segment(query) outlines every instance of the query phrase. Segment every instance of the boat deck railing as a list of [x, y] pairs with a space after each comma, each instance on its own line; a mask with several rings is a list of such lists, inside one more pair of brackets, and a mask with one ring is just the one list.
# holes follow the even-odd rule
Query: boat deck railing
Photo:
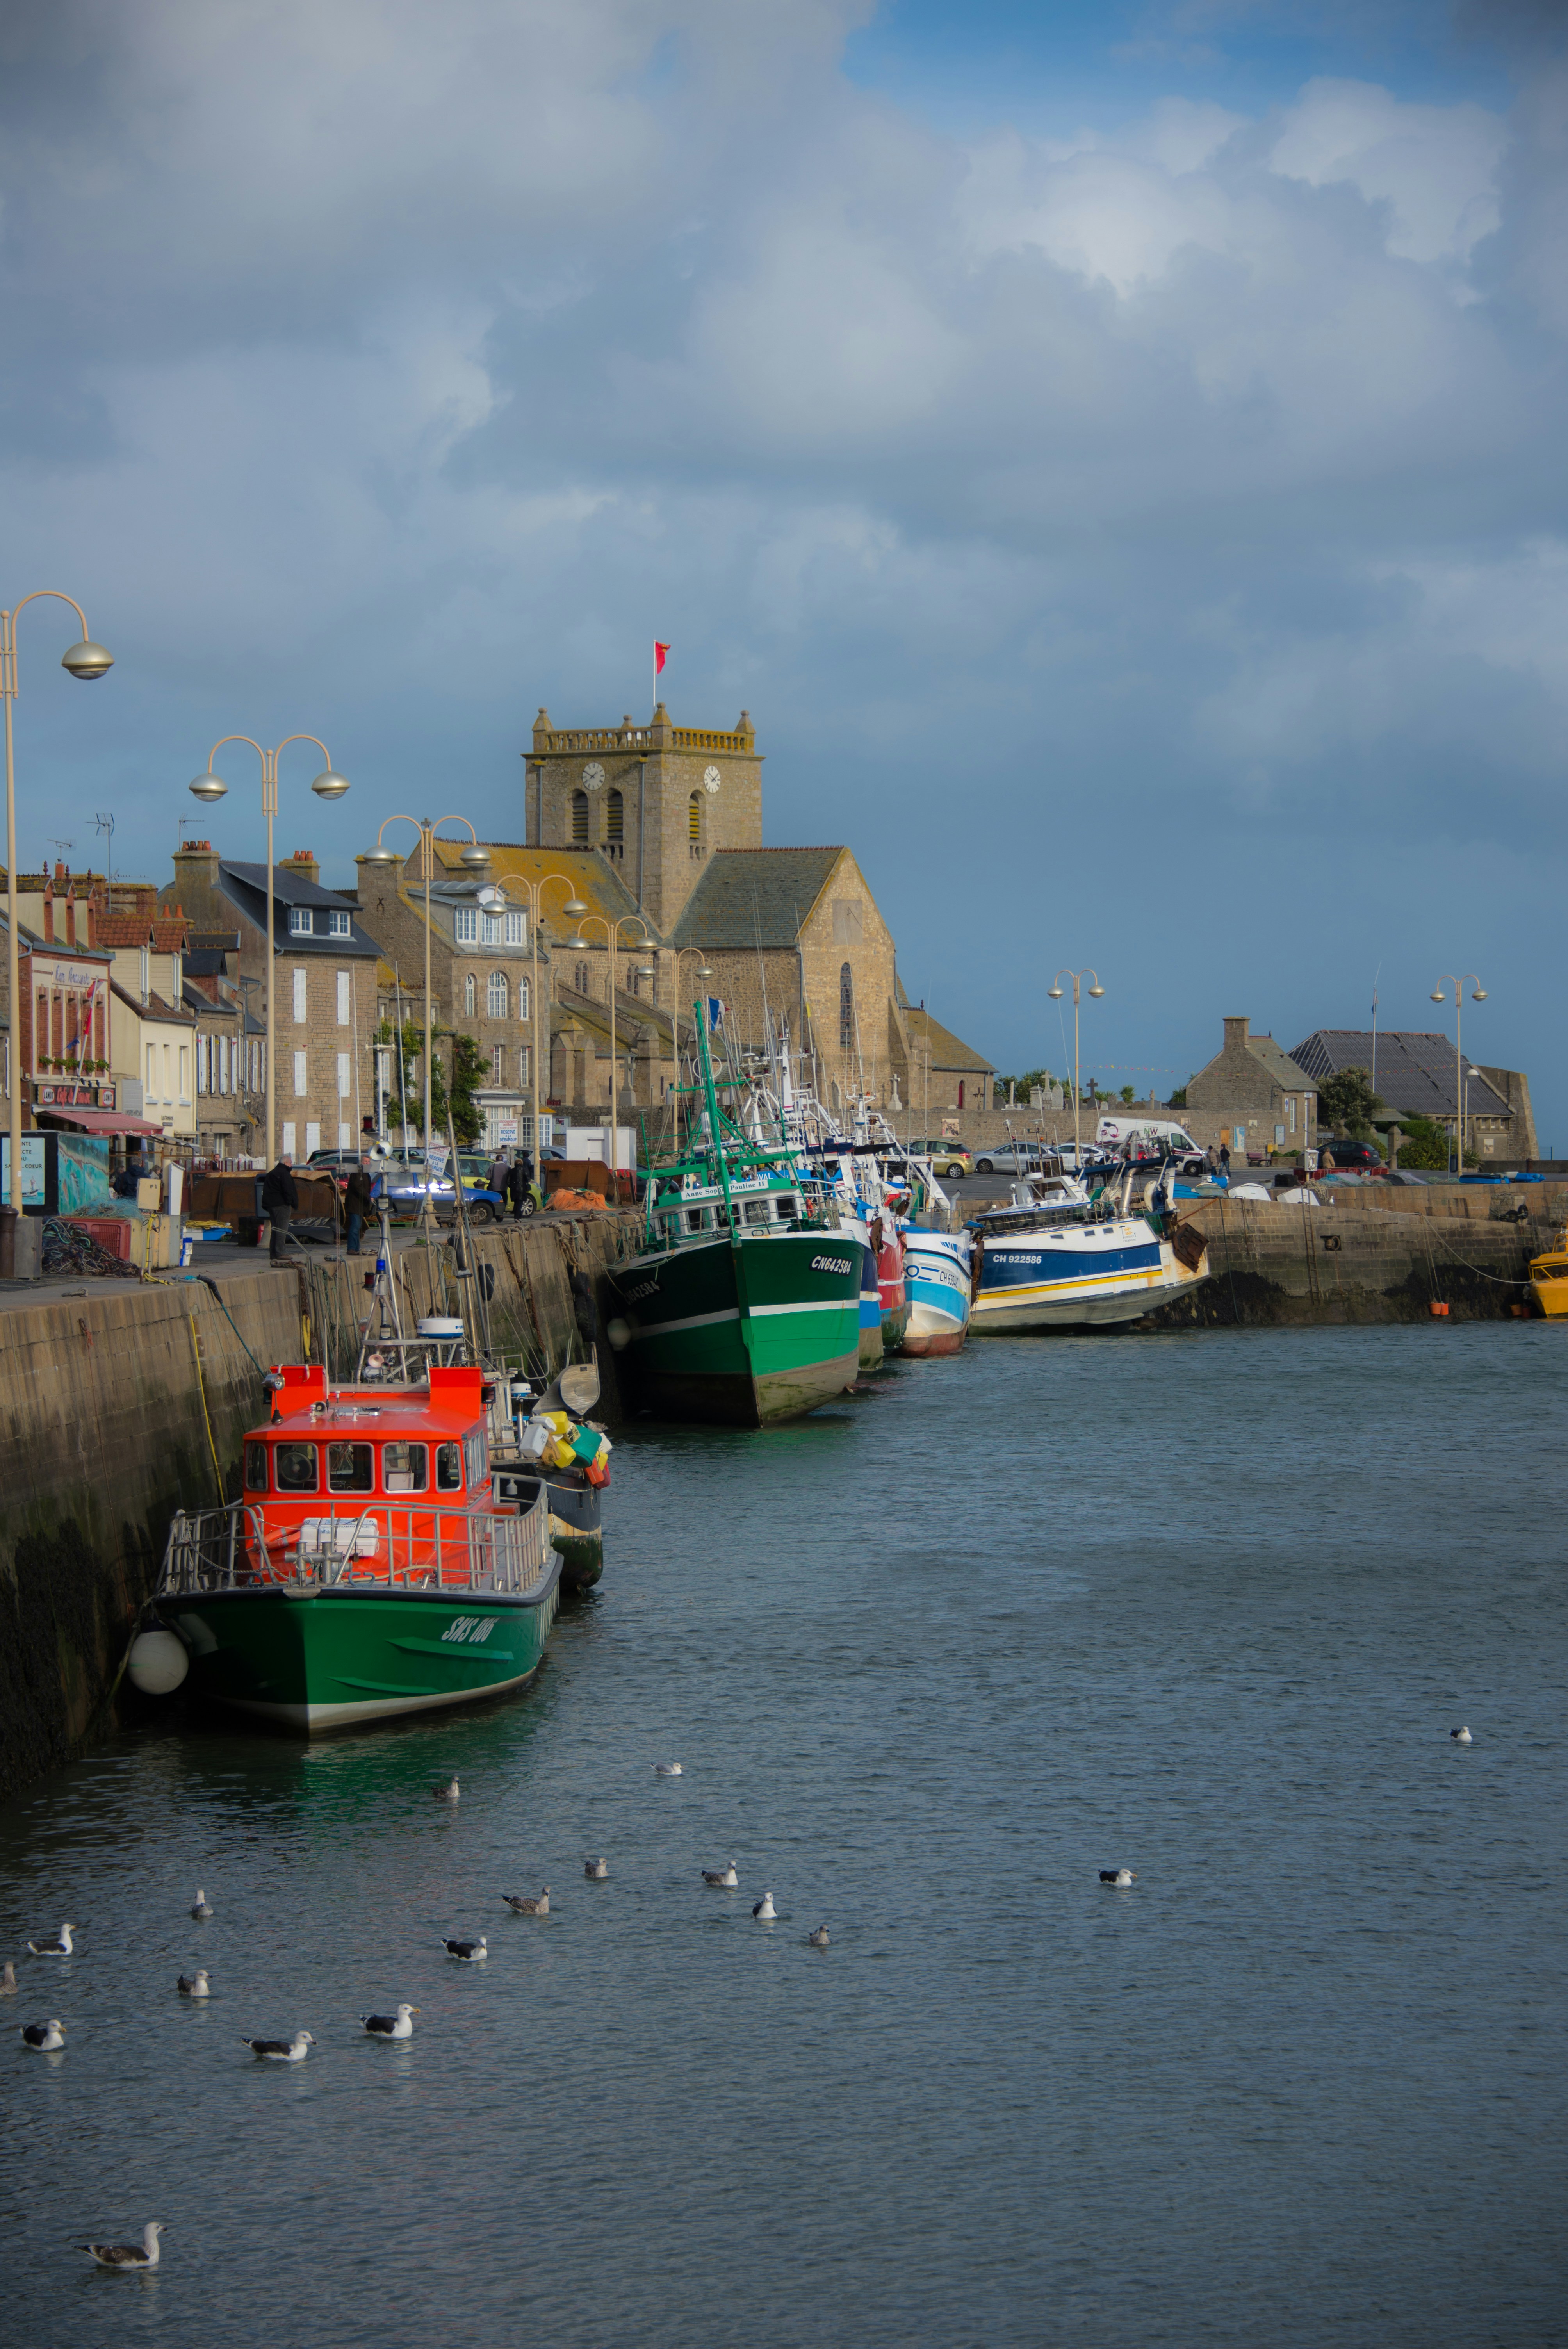
[[172, 1522], [156, 1595], [160, 1598], [267, 1587], [373, 1588], [486, 1593], [496, 1596], [525, 1596], [544, 1583], [551, 1556], [548, 1501], [542, 1491], [531, 1507], [520, 1512], [467, 1512], [396, 1506], [383, 1500], [354, 1509], [329, 1505], [307, 1517], [269, 1526], [258, 1506], [242, 1501], [219, 1508], [177, 1514]]

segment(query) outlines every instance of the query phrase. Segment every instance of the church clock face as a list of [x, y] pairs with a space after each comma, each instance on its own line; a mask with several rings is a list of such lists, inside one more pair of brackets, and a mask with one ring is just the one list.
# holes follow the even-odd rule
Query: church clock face
[[603, 765], [596, 761], [591, 761], [583, 768], [582, 778], [583, 787], [590, 792], [595, 792], [603, 785], [605, 779], [605, 771]]
[[706, 791], [710, 794], [717, 793], [720, 786], [721, 778], [719, 770], [715, 766], [707, 767], [703, 780]]

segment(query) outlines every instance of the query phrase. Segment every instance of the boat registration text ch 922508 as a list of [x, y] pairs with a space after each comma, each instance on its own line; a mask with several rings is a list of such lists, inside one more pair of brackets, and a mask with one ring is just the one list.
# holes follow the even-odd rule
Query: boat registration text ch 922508
[[812, 1260], [811, 1269], [848, 1275], [853, 1268], [851, 1260], [818, 1255]]

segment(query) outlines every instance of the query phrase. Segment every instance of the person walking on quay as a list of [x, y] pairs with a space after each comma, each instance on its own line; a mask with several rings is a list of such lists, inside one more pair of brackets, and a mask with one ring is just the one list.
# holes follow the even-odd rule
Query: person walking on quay
[[260, 1205], [270, 1220], [269, 1262], [275, 1267], [284, 1263], [292, 1216], [299, 1206], [298, 1190], [292, 1169], [292, 1154], [285, 1150], [262, 1182]]
[[346, 1221], [346, 1255], [356, 1257], [361, 1254], [361, 1241], [365, 1222], [373, 1214], [373, 1184], [364, 1160], [360, 1159], [355, 1163], [348, 1175], [344, 1200]]
[[514, 1154], [509, 1175], [508, 1195], [511, 1202], [513, 1221], [521, 1219], [525, 1211], [525, 1204], [533, 1182], [533, 1161], [527, 1150], [520, 1148]]
[[1219, 1152], [1219, 1172], [1222, 1179], [1228, 1182], [1230, 1167], [1230, 1159], [1231, 1155], [1228, 1144], [1222, 1143]]
[[511, 1167], [505, 1148], [498, 1148], [488, 1172], [485, 1186], [505, 1201]]

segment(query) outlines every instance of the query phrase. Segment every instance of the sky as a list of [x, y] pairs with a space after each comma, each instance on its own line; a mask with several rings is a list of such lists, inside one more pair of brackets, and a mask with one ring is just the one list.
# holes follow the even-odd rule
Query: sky
[[1568, 0], [58, 0], [51, 10], [0, 6], [0, 603], [47, 585], [75, 595], [117, 666], [88, 689], [57, 668], [75, 623], [59, 605], [24, 612], [16, 741], [19, 856], [103, 864], [96, 816], [113, 814], [116, 870], [164, 881], [181, 824], [248, 858], [263, 845], [255, 753], [222, 754], [230, 797], [210, 814], [185, 790], [219, 734], [318, 734], [354, 789], [331, 809], [309, 797], [310, 747], [285, 753], [278, 853], [311, 846], [341, 885], [387, 814], [462, 814], [492, 838], [523, 837], [522, 760], [536, 709], [579, 726], [648, 712], [654, 638], [674, 647], [662, 685], [676, 724], [757, 726], [769, 843], [849, 842], [892, 929], [908, 992], [1004, 1069], [1066, 1065], [1071, 1033], [1046, 993], [1058, 968], [1093, 966], [1107, 991], [1084, 1012], [1084, 1071], [1165, 1094], [1218, 1050], [1227, 1012], [1290, 1045], [1328, 1025], [1407, 1027], [1441, 1027], [1437, 979], [1473, 971], [1487, 993], [1464, 1030], [1475, 1058], [1530, 1071], [1542, 1146], [1568, 1140], [1563, 1020], [1568, 748]]

